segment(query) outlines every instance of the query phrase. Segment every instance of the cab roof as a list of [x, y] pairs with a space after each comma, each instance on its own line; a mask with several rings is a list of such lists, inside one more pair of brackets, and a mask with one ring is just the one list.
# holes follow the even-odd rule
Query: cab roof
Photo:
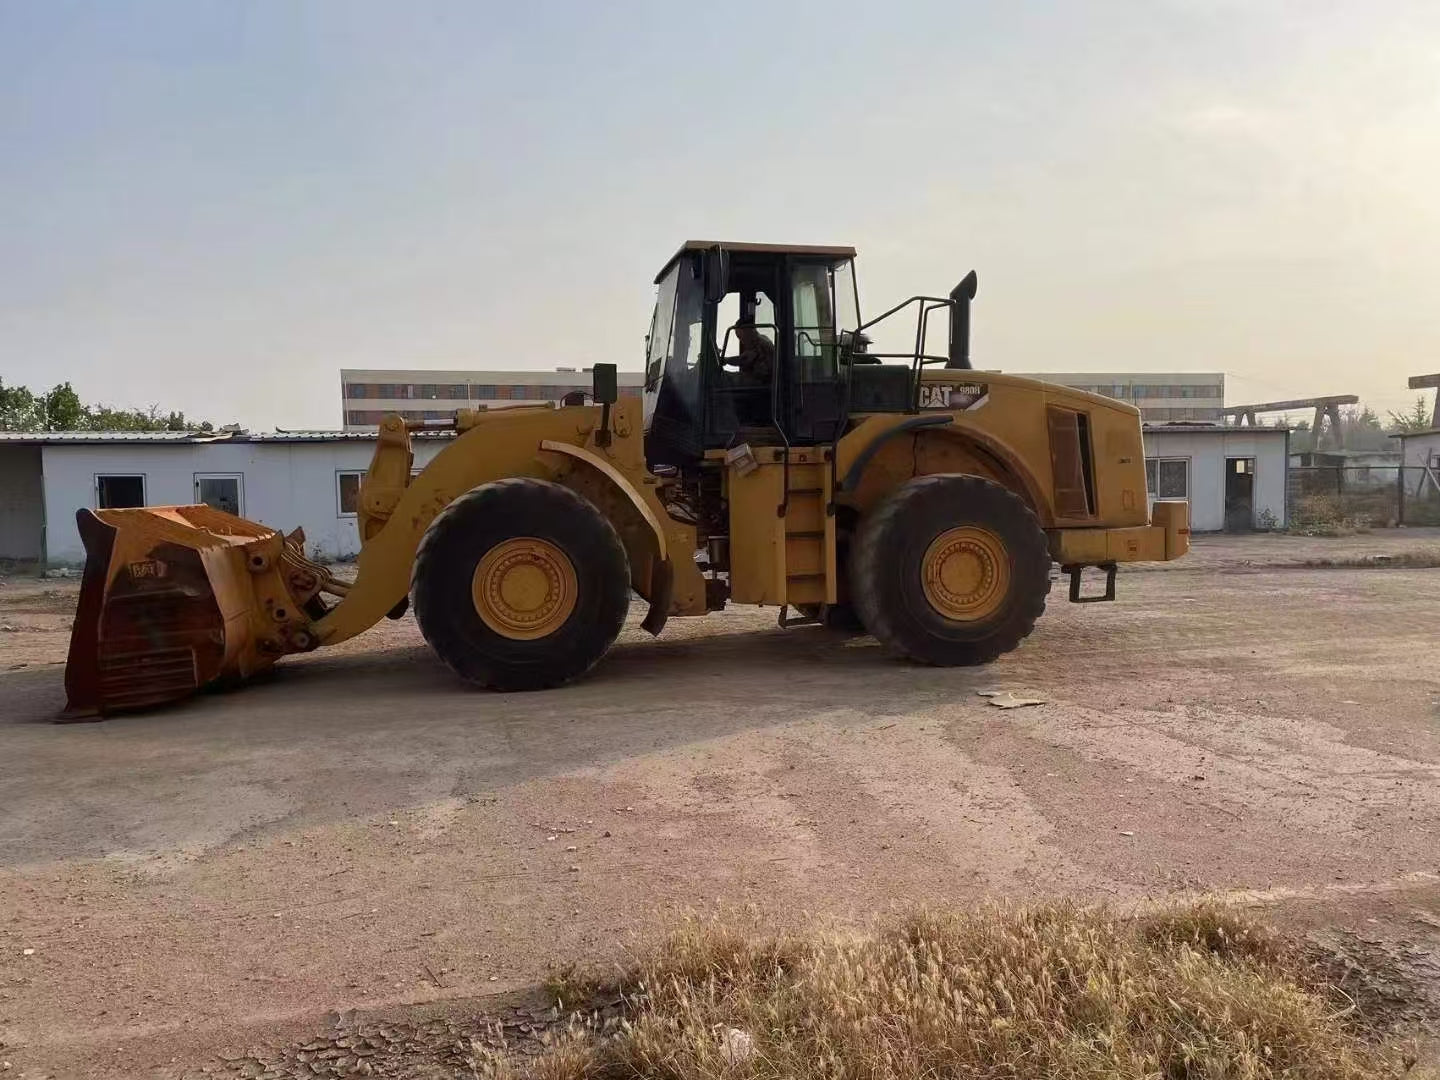
[[688, 252], [702, 251], [717, 247], [726, 251], [765, 254], [784, 254], [833, 259], [853, 259], [856, 255], [856, 249], [850, 246], [828, 245], [796, 245], [732, 242], [708, 240], [690, 240], [683, 243], [673, 256], [667, 261], [656, 276], [655, 283], [659, 283], [675, 262]]

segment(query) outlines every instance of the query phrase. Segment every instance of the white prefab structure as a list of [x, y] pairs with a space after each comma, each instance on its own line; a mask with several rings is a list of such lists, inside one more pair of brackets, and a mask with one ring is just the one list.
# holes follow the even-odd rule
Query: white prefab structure
[[1190, 504], [1191, 528], [1195, 532], [1239, 531], [1287, 526], [1288, 428], [1236, 428], [1206, 425], [1169, 424], [1144, 426], [1148, 494], [1152, 498], [1186, 498]]
[[1400, 450], [1403, 466], [1407, 468], [1425, 468], [1440, 469], [1440, 428], [1394, 436], [1400, 444]]
[[41, 448], [36, 445], [8, 445], [0, 442], [0, 560], [35, 561], [44, 558], [44, 525], [45, 519], [42, 481]]
[[[85, 553], [75, 525], [77, 508], [206, 503], [286, 532], [302, 526], [310, 555], [325, 560], [354, 556], [360, 547], [355, 514], [360, 479], [374, 454], [373, 434], [302, 433], [191, 435], [183, 433], [59, 433], [52, 435], [0, 434], [0, 558], [41, 560], [52, 565], [82, 564]], [[414, 438], [415, 470], [422, 469], [449, 439], [448, 435], [419, 434]]]

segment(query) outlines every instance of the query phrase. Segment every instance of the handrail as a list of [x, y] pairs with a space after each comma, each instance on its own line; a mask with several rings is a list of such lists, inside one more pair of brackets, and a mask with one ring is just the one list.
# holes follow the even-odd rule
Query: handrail
[[[919, 412], [920, 386], [920, 372], [928, 363], [949, 362], [950, 356], [941, 357], [925, 353], [924, 348], [928, 330], [928, 318], [931, 313], [942, 308], [953, 309], [956, 302], [953, 298], [916, 295], [894, 306], [877, 316], [861, 324], [854, 333], [860, 334], [913, 304], [921, 305], [916, 314], [915, 346], [912, 352], [866, 352], [865, 356], [880, 359], [905, 359], [911, 362], [911, 396], [908, 413]], [[851, 374], [847, 371], [846, 407], [848, 416], [849, 384]], [[850, 364], [853, 369], [853, 356]]]

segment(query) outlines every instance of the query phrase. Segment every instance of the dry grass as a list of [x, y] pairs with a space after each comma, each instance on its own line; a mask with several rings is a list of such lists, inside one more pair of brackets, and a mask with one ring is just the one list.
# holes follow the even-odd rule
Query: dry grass
[[[1270, 932], [1220, 906], [1201, 904], [1135, 917], [1063, 905], [917, 913], [868, 938], [819, 933], [805, 937], [764, 934], [734, 923], [689, 924], [605, 992], [628, 995], [629, 1018], [614, 1036], [578, 1035], [526, 1066], [526, 1075], [542, 1080], [754, 1078], [976, 1078], [980, 1080], [1261, 1080], [1284, 1077], [1318, 1080], [1368, 1080], [1401, 1072], [1366, 1043], [1341, 1004], [1313, 982], [1313, 969]], [[600, 983], [570, 981], [570, 991], [594, 992]]]

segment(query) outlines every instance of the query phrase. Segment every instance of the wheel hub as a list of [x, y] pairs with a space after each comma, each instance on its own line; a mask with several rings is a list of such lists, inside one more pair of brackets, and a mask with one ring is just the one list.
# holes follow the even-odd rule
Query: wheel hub
[[476, 611], [490, 629], [511, 640], [531, 640], [547, 636], [560, 628], [574, 612], [578, 592], [576, 572], [570, 559], [560, 548], [548, 541], [530, 537], [508, 539], [490, 549], [479, 562], [472, 581], [472, 597]]
[[976, 621], [993, 615], [1003, 603], [1008, 592], [1010, 576], [1010, 563], [1003, 541], [989, 530], [973, 526], [964, 526], [942, 532], [928, 547], [921, 563], [922, 587], [927, 600], [933, 609], [945, 618], [957, 621]]

